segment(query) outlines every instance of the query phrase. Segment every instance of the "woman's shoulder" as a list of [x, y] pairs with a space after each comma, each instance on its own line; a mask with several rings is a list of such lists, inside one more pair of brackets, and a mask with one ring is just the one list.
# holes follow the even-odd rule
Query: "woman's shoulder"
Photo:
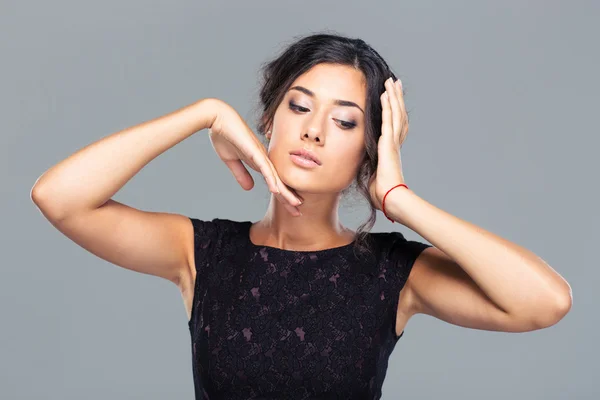
[[416, 255], [425, 249], [433, 246], [423, 241], [414, 239], [410, 239], [401, 232], [399, 231], [388, 231], [386, 232], [381, 232], [371, 233], [375, 243], [382, 252], [389, 257], [395, 257], [409, 254], [412, 255]]
[[194, 260], [196, 270], [201, 269], [227, 253], [231, 253], [233, 249], [240, 247], [235, 244], [238, 244], [246, 222], [217, 217], [210, 219], [205, 219], [192, 216], [188, 216], [192, 226], [193, 237], [190, 241], [192, 244], [190, 257]]
[[229, 237], [233, 237], [242, 233], [252, 223], [249, 221], [240, 221], [219, 217], [215, 217], [211, 219], [205, 219], [192, 216], [187, 216], [191, 222], [195, 239], [195, 245], [204, 247], [211, 243], [221, 241]]
[[238, 228], [249, 221], [242, 221], [234, 220], [226, 218], [219, 217], [209, 218], [201, 218], [189, 215], [188, 218], [191, 220], [192, 224], [202, 227], [217, 229], [218, 228], [224, 229], [231, 228]]

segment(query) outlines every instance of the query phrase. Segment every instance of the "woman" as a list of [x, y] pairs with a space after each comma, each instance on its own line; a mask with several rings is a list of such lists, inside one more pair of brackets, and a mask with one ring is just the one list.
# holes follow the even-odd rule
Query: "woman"
[[[223, 101], [209, 97], [161, 117], [110, 135], [80, 150], [43, 174], [32, 188], [32, 200], [57, 229], [93, 254], [124, 268], [169, 279], [180, 288], [188, 314], [192, 345], [196, 399], [301, 398], [379, 399], [389, 357], [410, 318], [419, 312], [467, 328], [512, 332], [532, 331], [556, 324], [571, 308], [571, 290], [567, 282], [541, 259], [528, 250], [434, 207], [409, 189], [404, 180], [399, 150], [409, 130], [401, 85], [383, 59], [365, 41], [328, 34], [315, 34], [298, 40], [264, 68], [264, 82], [260, 95], [263, 110], [257, 130], [269, 140], [266, 149], [238, 113]], [[140, 211], [110, 198], [148, 162], [196, 132], [207, 128], [215, 151], [246, 191], [255, 185], [243, 162], [262, 174], [272, 195], [265, 217], [256, 223], [217, 218], [207, 221], [176, 214]], [[338, 218], [339, 200], [354, 183], [371, 205], [370, 219], [355, 232], [343, 227]], [[432, 244], [406, 240], [399, 231], [370, 233], [377, 211], [416, 232]]]

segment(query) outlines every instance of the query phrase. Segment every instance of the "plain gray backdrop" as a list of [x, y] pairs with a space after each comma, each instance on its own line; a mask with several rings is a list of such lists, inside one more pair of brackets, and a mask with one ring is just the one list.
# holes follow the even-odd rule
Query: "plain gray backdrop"
[[[81, 148], [109, 134], [172, 111], [204, 97], [218, 97], [232, 105], [254, 125], [260, 66], [298, 36], [326, 30], [363, 39], [380, 52], [403, 82], [411, 121], [402, 156], [405, 180], [417, 194], [434, 205], [534, 251], [570, 282], [574, 296], [573, 310], [558, 324], [545, 330], [516, 334], [464, 329], [421, 314], [412, 319], [392, 355], [383, 390], [383, 399], [600, 399], [597, 287], [600, 282], [598, 261], [598, 141], [600, 3], [592, 1], [411, 1], [368, 2], [364, 1], [72, 1], [0, 1], [1, 202], [2, 276], [0, 280], [0, 399], [193, 399], [190, 339], [182, 297], [175, 286], [165, 280], [119, 268], [88, 253], [57, 231], [30, 201], [30, 189], [44, 171]], [[174, 212], [198, 218], [261, 219], [266, 209], [269, 193], [260, 175], [252, 170], [256, 188], [245, 193], [215, 154], [204, 129], [153, 160], [117, 193], [114, 199], [144, 210]], [[354, 229], [367, 217], [366, 203], [357, 200], [341, 209], [342, 222]], [[401, 230], [409, 239], [423, 240], [418, 234], [379, 215], [373, 231]]]

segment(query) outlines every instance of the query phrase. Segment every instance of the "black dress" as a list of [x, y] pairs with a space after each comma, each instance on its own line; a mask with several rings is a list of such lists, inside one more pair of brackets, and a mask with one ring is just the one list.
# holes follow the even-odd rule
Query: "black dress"
[[189, 328], [191, 336], [193, 374], [196, 399], [346, 399], [379, 399], [391, 352], [401, 336], [396, 336], [395, 327], [398, 298], [416, 258], [429, 244], [408, 240], [399, 232], [368, 233], [374, 242], [373, 251], [367, 258], [358, 258], [353, 251], [353, 244], [317, 251], [293, 251], [252, 244], [249, 234], [252, 221], [242, 222], [216, 218], [211, 221], [190, 218], [194, 231], [195, 262], [197, 272]]

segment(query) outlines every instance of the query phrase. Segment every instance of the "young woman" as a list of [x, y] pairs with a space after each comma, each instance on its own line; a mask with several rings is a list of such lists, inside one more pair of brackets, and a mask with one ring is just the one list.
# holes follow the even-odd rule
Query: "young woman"
[[[110, 135], [84, 148], [45, 172], [32, 188], [32, 200], [57, 229], [95, 255], [124, 268], [169, 279], [180, 288], [188, 315], [192, 346], [196, 399], [315, 399], [319, 398], [379, 399], [390, 355], [411, 316], [421, 312], [462, 327], [509, 332], [531, 331], [554, 325], [571, 309], [571, 286], [538, 256], [525, 249], [431, 205], [408, 188], [403, 177], [400, 150], [409, 129], [401, 85], [383, 59], [364, 41], [331, 34], [315, 34], [299, 39], [264, 67], [264, 81], [260, 95], [263, 109], [257, 131], [269, 141], [265, 147], [236, 111], [219, 99], [205, 98], [172, 113]], [[246, 191], [255, 185], [244, 163], [262, 174], [272, 195], [268, 209], [261, 221], [203, 220], [176, 214], [140, 211], [110, 198], [151, 160], [205, 127], [216, 152]], [[338, 221], [339, 200], [354, 184], [371, 206], [370, 219], [353, 233]], [[416, 232], [432, 244], [408, 240], [398, 231], [370, 233], [377, 211]]]

